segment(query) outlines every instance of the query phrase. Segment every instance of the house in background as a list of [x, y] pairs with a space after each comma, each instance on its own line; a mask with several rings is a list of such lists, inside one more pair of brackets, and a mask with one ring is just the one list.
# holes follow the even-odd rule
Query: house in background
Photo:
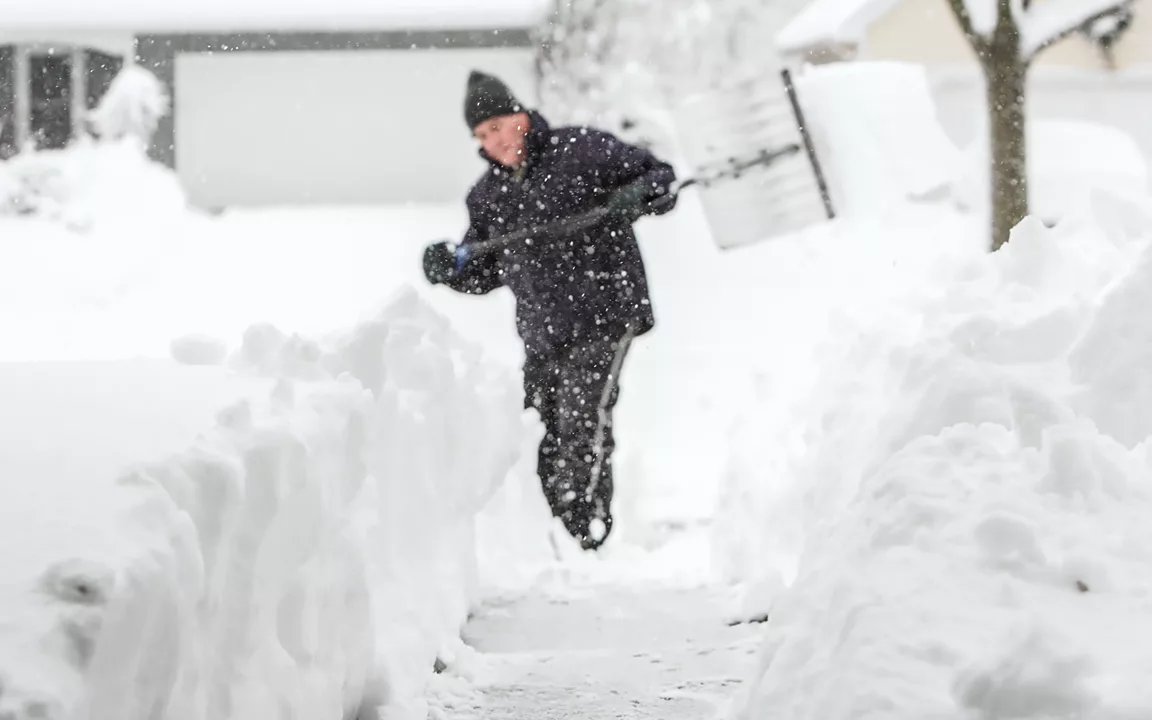
[[7, 8], [0, 30], [0, 152], [14, 153], [30, 141], [42, 148], [60, 147], [82, 132], [86, 112], [94, 106], [124, 63], [134, 62], [154, 73], [168, 88], [174, 109], [160, 124], [151, 155], [176, 170], [193, 204], [210, 209], [240, 206], [315, 204], [378, 204], [459, 202], [484, 167], [463, 118], [463, 95], [468, 74], [474, 68], [500, 75], [527, 104], [536, 101], [534, 30], [546, 16], [548, 0], [423, 0], [420, 4], [334, 0], [307, 3], [282, 0], [174, 0], [146, 4], [133, 0], [39, 0]]
[[[984, 134], [985, 111], [983, 81], [975, 56], [959, 28], [947, 0], [813, 0], [775, 36], [779, 52], [793, 64], [819, 64], [851, 60], [912, 62], [925, 66], [941, 124], [954, 142], [963, 147]], [[1070, 120], [1108, 125], [1120, 129], [1135, 140], [1147, 162], [1152, 167], [1152, 125], [1146, 119], [1152, 116], [1152, 0], [1133, 0], [1131, 22], [1107, 53], [1078, 31], [1044, 51], [1029, 73], [1029, 115], [1035, 119]], [[1060, 0], [1033, 0], [1038, 4]]]
[[[975, 63], [975, 56], [960, 30], [947, 0], [814, 0], [777, 34], [776, 42], [780, 51], [790, 59], [814, 64], [846, 60], [888, 60], [920, 63], [932, 67], [946, 67]], [[1058, 67], [1092, 69], [1108, 67], [1123, 69], [1152, 63], [1152, 0], [1133, 0], [1133, 21], [1110, 50], [1111, 64], [1096, 44], [1078, 32], [1046, 50], [1037, 62], [1037, 67]], [[1058, 0], [1034, 0], [1039, 4]]]
[[125, 57], [132, 57], [132, 42], [118, 42], [116, 38], [93, 34], [61, 32], [21, 32], [4, 29], [0, 31], [0, 159], [6, 159], [28, 145], [41, 149], [63, 148], [84, 126], [85, 112], [95, 107], [122, 66]]

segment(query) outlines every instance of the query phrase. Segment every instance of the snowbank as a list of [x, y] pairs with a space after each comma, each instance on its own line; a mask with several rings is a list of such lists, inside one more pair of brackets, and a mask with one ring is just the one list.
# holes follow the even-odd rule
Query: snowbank
[[[349, 493], [365, 478], [348, 462], [356, 455], [355, 437], [345, 446], [314, 447], [319, 439], [344, 435], [344, 426], [369, 409], [352, 388], [320, 388], [298, 404], [273, 406], [260, 399], [270, 385], [152, 363], [6, 365], [0, 368], [5, 446], [0, 466], [8, 481], [0, 507], [6, 543], [21, 550], [3, 558], [0, 661], [5, 682], [0, 704], [15, 717], [186, 718], [261, 716], [282, 700], [329, 714], [355, 708], [372, 662], [372, 639], [359, 630], [370, 618], [362, 568], [363, 548], [340, 520], [351, 510]], [[285, 523], [306, 520], [297, 531], [285, 532]], [[213, 408], [231, 407], [212, 423]], [[316, 638], [308, 628], [333, 628]]]
[[[1134, 139], [1118, 128], [1095, 123], [1046, 119], [1029, 121], [1028, 128], [1029, 194], [1031, 212], [1048, 222], [1058, 221], [1092, 189], [1103, 189], [1114, 195], [1138, 199], [1150, 192], [1148, 170], [1139, 146]], [[960, 207], [985, 215], [989, 212], [990, 163], [985, 118], [975, 140], [965, 149], [954, 183], [956, 201]]]
[[829, 720], [871, 717], [1128, 718], [1148, 715], [1152, 701], [1145, 678], [1152, 667], [1152, 651], [1130, 639], [1152, 633], [1146, 609], [1152, 590], [1152, 487], [1148, 485], [1152, 424], [1148, 416], [1146, 290], [1152, 282], [1152, 210], [1096, 192], [1080, 211], [1052, 231], [1033, 219], [1018, 227], [1010, 244], [997, 253], [945, 258], [931, 275], [934, 283], [908, 283], [888, 293], [883, 312], [844, 312], [819, 362], [819, 378], [794, 422], [793, 445], [776, 467], [795, 484], [775, 496], [775, 512], [761, 530], [765, 559], [786, 591], [774, 594], [760, 669], [739, 718], [808, 717]]
[[6, 537], [23, 551], [6, 555], [0, 574], [0, 674], [6, 678], [0, 707], [30, 714], [39, 702], [56, 718], [77, 707], [93, 718], [290, 718], [353, 717], [362, 703], [385, 705], [385, 718], [425, 718], [421, 691], [438, 658], [449, 664], [460, 646], [459, 632], [477, 592], [473, 518], [518, 458], [523, 430], [517, 378], [485, 361], [410, 291], [397, 296], [372, 320], [318, 341], [295, 339], [271, 328], [255, 329], [227, 362], [234, 368], [194, 368], [161, 361], [0, 365], [6, 452], [0, 456], [0, 474], [12, 480], [0, 505]]
[[158, 236], [169, 229], [172, 222], [183, 217], [186, 204], [183, 190], [176, 175], [167, 168], [149, 159], [137, 140], [130, 138], [100, 142], [84, 139], [65, 149], [21, 153], [0, 164], [0, 233], [5, 239], [22, 236], [20, 223], [4, 216], [29, 215], [59, 223], [71, 230], [88, 232], [98, 225], [111, 229], [135, 226], [150, 226]]
[[[715, 440], [726, 455], [716, 460], [723, 474], [713, 531], [713, 558], [720, 577], [750, 586], [748, 614], [764, 613], [766, 598], [795, 575], [795, 566], [805, 541], [809, 508], [795, 496], [805, 488], [798, 465], [809, 459], [813, 434], [835, 431], [835, 426], [824, 427], [819, 401], [832, 402], [829, 378], [837, 378], [859, 328], [883, 319], [892, 321], [884, 326], [899, 337], [913, 337], [919, 326], [903, 306], [908, 295], [936, 292], [954, 271], [986, 253], [979, 227], [964, 217], [933, 206], [906, 206], [849, 223], [835, 223], [807, 236], [764, 246], [774, 253], [750, 264], [760, 266], [758, 287], [742, 303], [765, 308], [790, 308], [788, 312], [760, 312], [760, 345], [745, 337], [724, 355], [744, 358], [745, 368], [730, 359], [724, 373], [728, 378], [747, 373], [754, 380], [746, 387], [725, 387], [724, 395], [741, 396], [740, 408], [728, 408], [731, 417]], [[883, 388], [865, 396], [866, 387], [851, 386], [852, 398], [884, 403]], [[860, 373], [873, 372], [873, 366], [860, 361]]]
[[384, 718], [422, 720], [429, 713], [422, 700], [423, 687], [437, 658], [451, 668], [463, 648], [459, 633], [479, 596], [475, 519], [519, 459], [525, 433], [519, 377], [501, 365], [481, 361], [481, 349], [459, 339], [444, 317], [431, 310], [414, 292], [403, 291], [379, 316], [335, 340], [333, 350], [320, 361], [332, 375], [351, 374], [375, 394], [375, 437], [367, 461], [368, 471], [378, 479], [378, 524], [370, 537], [371, 561], [377, 568], [376, 587], [381, 589], [375, 603], [381, 666], [393, 692]]

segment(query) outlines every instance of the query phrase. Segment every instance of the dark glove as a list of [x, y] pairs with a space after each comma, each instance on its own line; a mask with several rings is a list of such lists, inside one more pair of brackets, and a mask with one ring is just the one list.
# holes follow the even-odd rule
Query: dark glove
[[647, 213], [648, 199], [653, 191], [643, 182], [623, 186], [614, 191], [610, 196], [605, 206], [613, 217], [617, 218], [629, 223], [634, 222]]
[[423, 259], [423, 270], [428, 281], [434, 285], [445, 282], [454, 275], [456, 266], [456, 256], [448, 241], [443, 241], [430, 245], [425, 249]]
[[427, 278], [432, 284], [445, 282], [456, 274], [460, 272], [471, 256], [471, 249], [466, 243], [454, 247], [450, 241], [441, 241], [426, 248], [424, 256], [424, 271]]

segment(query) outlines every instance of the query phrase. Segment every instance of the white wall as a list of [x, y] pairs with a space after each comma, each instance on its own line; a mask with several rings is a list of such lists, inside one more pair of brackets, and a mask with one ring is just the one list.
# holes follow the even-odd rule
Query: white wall
[[224, 53], [179, 55], [176, 62], [176, 147], [178, 171], [192, 201], [199, 206], [304, 204], [361, 204], [459, 201], [484, 168], [463, 118], [463, 92], [472, 67], [499, 75], [530, 105], [534, 100], [532, 53], [529, 49], [454, 50]]

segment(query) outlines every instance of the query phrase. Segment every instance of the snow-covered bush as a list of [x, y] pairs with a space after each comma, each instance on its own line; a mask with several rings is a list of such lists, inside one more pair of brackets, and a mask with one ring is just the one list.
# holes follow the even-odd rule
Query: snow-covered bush
[[170, 100], [166, 88], [155, 75], [142, 67], [132, 64], [124, 67], [116, 76], [96, 108], [88, 116], [97, 137], [106, 141], [117, 141], [130, 138], [142, 148], [147, 148], [160, 120], [170, 111]]
[[171, 170], [149, 159], [147, 149], [158, 122], [170, 109], [166, 92], [158, 79], [142, 67], [129, 65], [120, 72], [90, 118], [98, 138], [81, 137], [64, 150], [27, 150], [0, 164], [0, 215], [27, 215], [62, 223], [73, 230], [88, 231], [97, 223], [143, 222], [147, 224], [177, 216], [186, 208], [185, 195], [177, 177]]
[[[241, 372], [173, 364], [13, 365], [0, 370], [0, 387], [7, 400], [0, 419], [9, 432], [0, 472], [5, 479], [0, 518], [7, 544], [22, 548], [0, 560], [0, 709], [20, 717], [222, 720], [233, 718], [372, 718], [380, 705], [391, 719], [425, 718], [421, 692], [438, 658], [449, 665], [461, 648], [459, 633], [476, 595], [473, 518], [517, 459], [524, 434], [516, 377], [482, 361], [412, 292], [399, 295], [373, 320], [314, 344], [318, 355], [294, 358], [275, 343], [276, 332], [250, 333], [271, 340], [231, 358]], [[44, 411], [27, 419], [28, 403], [39, 400]], [[307, 379], [296, 379], [308, 363], [317, 371]]]
[[1152, 211], [1147, 205], [1095, 191], [1081, 209], [1052, 230], [1031, 219], [1015, 229], [1012, 242], [993, 255], [942, 258], [931, 283], [910, 284], [888, 298], [883, 312], [846, 310], [838, 320], [801, 415], [795, 420], [800, 441], [775, 470], [789, 475], [789, 489], [774, 497], [773, 518], [788, 521], [783, 528], [762, 521], [757, 548], [777, 548], [766, 575], [780, 578], [788, 588], [774, 595], [761, 663], [740, 718], [799, 717], [844, 720], [866, 717], [1129, 718], [1152, 712], [1152, 695], [1143, 679], [1152, 666], [1152, 652], [1125, 639], [1152, 632], [1145, 607], [1152, 596], [1152, 530], [1145, 519], [1152, 510], [1152, 425], [1148, 413], [1146, 300], [1152, 279]]

